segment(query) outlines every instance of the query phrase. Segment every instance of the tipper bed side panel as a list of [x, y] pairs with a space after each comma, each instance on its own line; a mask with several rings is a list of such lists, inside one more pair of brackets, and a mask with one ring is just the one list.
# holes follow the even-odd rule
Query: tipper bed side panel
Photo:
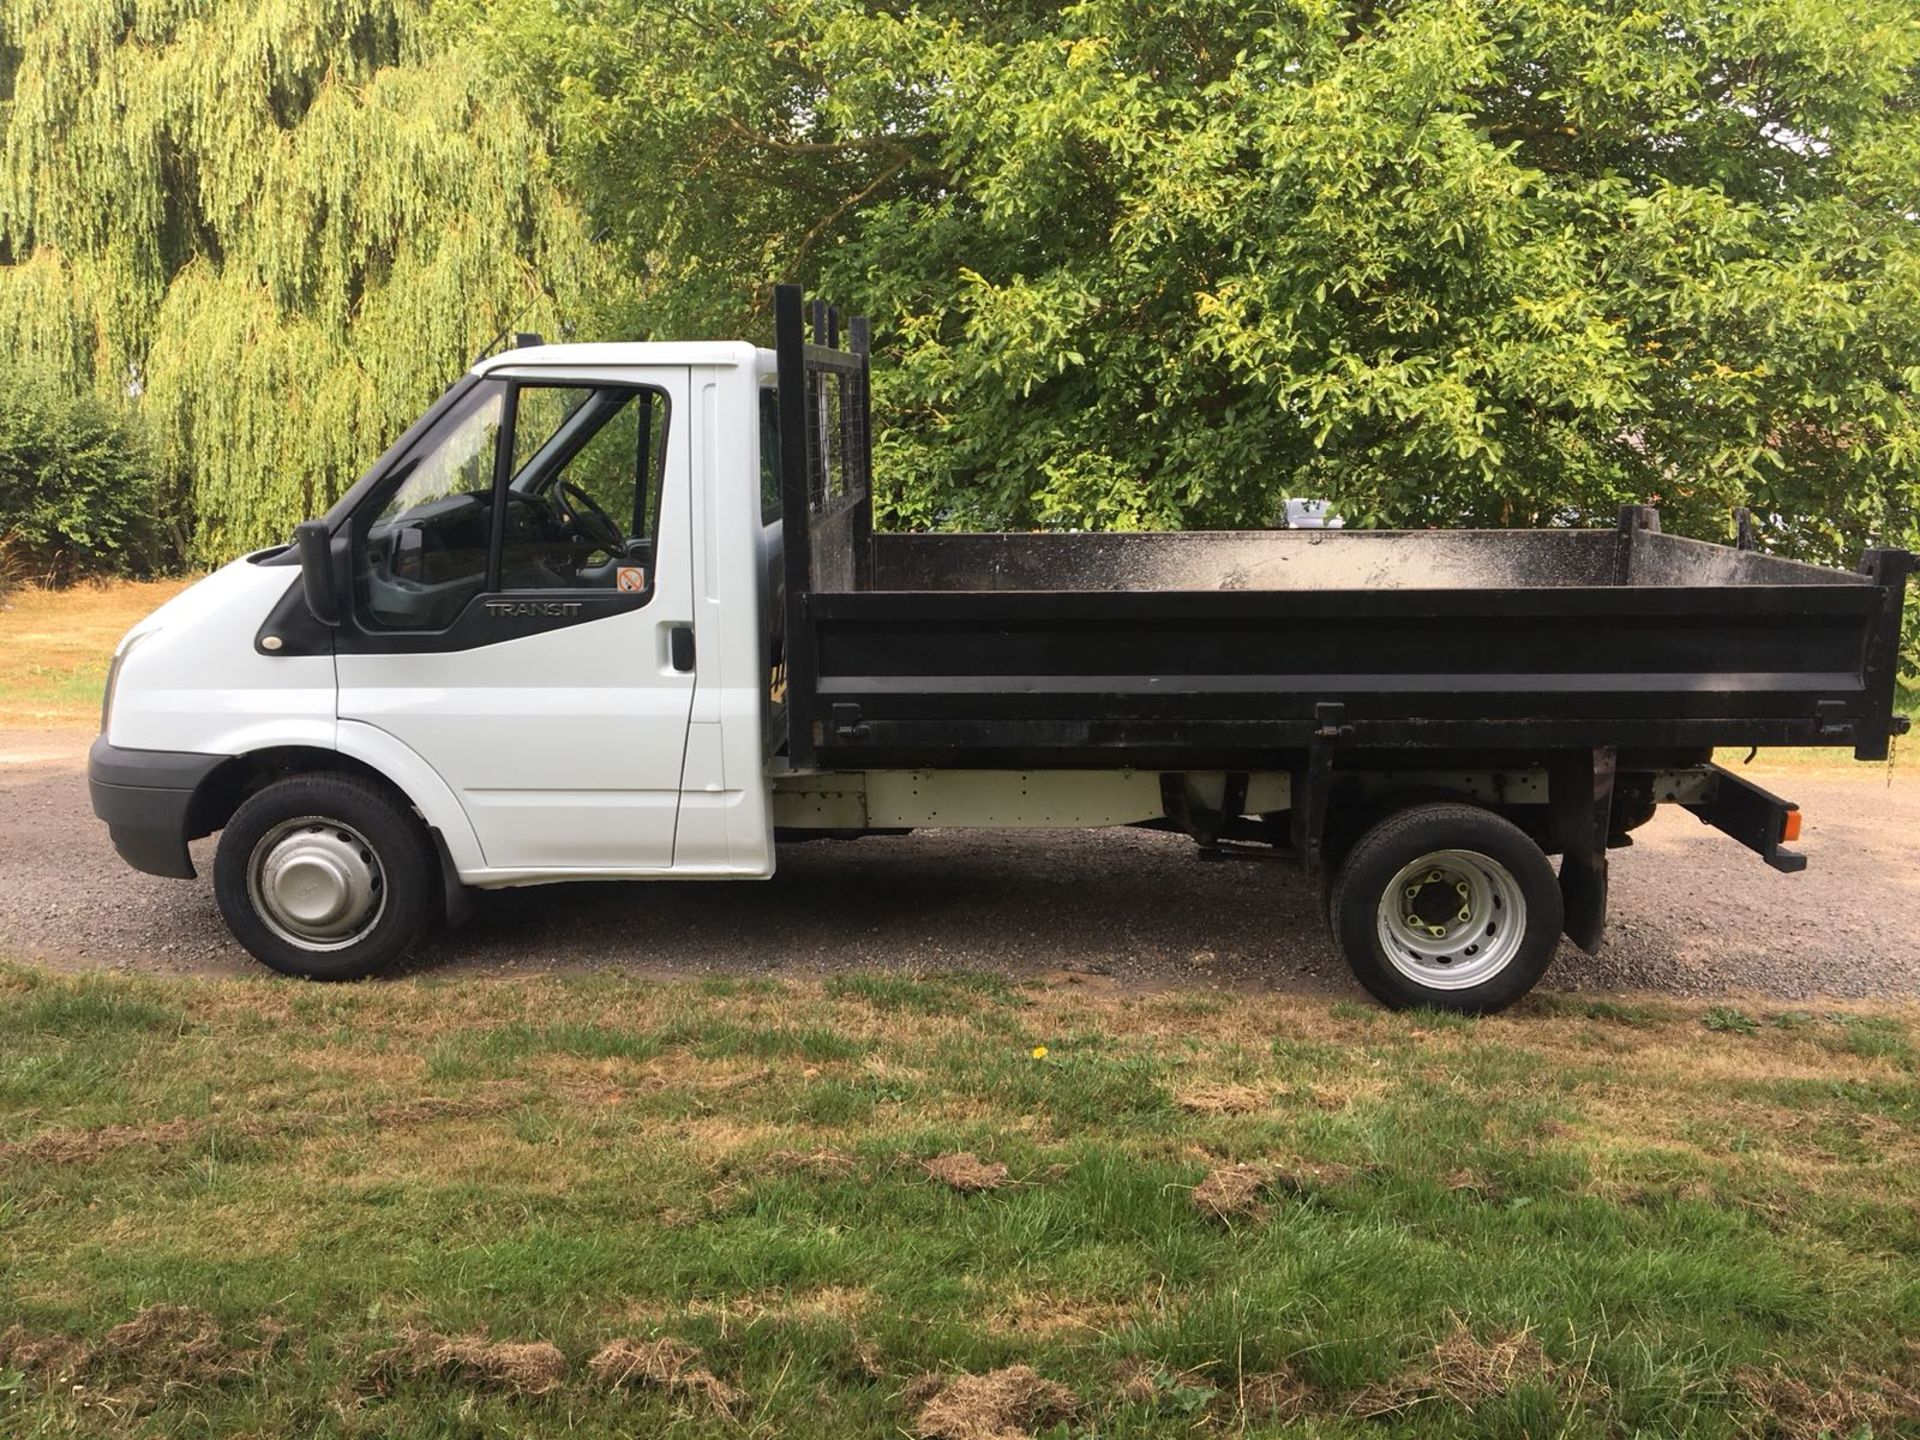
[[866, 593], [815, 596], [810, 612], [817, 645], [816, 741], [823, 764], [1109, 764], [1133, 749], [1140, 765], [1250, 763], [1334, 735], [1342, 744], [1574, 746], [1842, 743], [1872, 714], [1861, 671], [1865, 639], [1881, 608], [1876, 588], [1832, 587], [1637, 588], [1456, 591]]

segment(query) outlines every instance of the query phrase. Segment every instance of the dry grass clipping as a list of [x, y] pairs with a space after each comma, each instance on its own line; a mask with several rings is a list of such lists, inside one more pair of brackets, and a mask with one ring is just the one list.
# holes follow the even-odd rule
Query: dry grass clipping
[[593, 1357], [588, 1367], [595, 1379], [609, 1388], [646, 1387], [696, 1396], [706, 1401], [715, 1411], [729, 1413], [745, 1398], [743, 1392], [724, 1381], [699, 1364], [703, 1352], [696, 1347], [668, 1336], [650, 1342], [624, 1338], [611, 1342]]
[[1824, 1390], [1780, 1371], [1743, 1365], [1731, 1373], [1732, 1387], [1760, 1411], [1744, 1432], [1787, 1440], [1820, 1440], [1866, 1433], [1894, 1433], [1899, 1423], [1920, 1419], [1920, 1394], [1888, 1378], [1849, 1371], [1823, 1376]]
[[850, 1153], [830, 1147], [821, 1146], [809, 1151], [780, 1149], [769, 1152], [762, 1162], [767, 1169], [778, 1174], [804, 1173], [820, 1179], [838, 1178], [850, 1175], [858, 1170], [858, 1159]]
[[1032, 1430], [1069, 1417], [1078, 1405], [1078, 1397], [1071, 1389], [1042, 1377], [1026, 1365], [1015, 1365], [980, 1375], [963, 1374], [942, 1383], [921, 1404], [913, 1432], [922, 1440], [1026, 1440]]
[[1157, 1399], [1159, 1388], [1159, 1370], [1154, 1364], [1140, 1357], [1131, 1357], [1116, 1364], [1114, 1374], [1116, 1390], [1121, 1400], [1131, 1403], [1149, 1403]]
[[1259, 1198], [1269, 1182], [1270, 1176], [1264, 1167], [1252, 1164], [1238, 1164], [1214, 1169], [1191, 1193], [1192, 1204], [1207, 1218], [1227, 1223], [1237, 1220], [1260, 1221], [1266, 1218], [1269, 1209]]
[[483, 1335], [451, 1337], [430, 1330], [409, 1328], [399, 1332], [395, 1346], [376, 1353], [368, 1362], [369, 1376], [379, 1388], [396, 1376], [438, 1375], [464, 1384], [498, 1389], [521, 1397], [548, 1394], [562, 1383], [568, 1366], [562, 1353], [549, 1342], [492, 1342]]
[[936, 1157], [921, 1166], [932, 1179], [959, 1193], [974, 1193], [998, 1189], [1010, 1183], [1010, 1172], [1005, 1164], [983, 1162], [969, 1151]]
[[36, 1334], [17, 1322], [0, 1333], [0, 1371], [11, 1370], [42, 1378], [52, 1385], [69, 1382], [83, 1372], [91, 1359], [91, 1346], [71, 1336]]
[[1197, 1087], [1178, 1093], [1175, 1098], [1178, 1105], [1189, 1112], [1201, 1114], [1243, 1114], [1256, 1112], [1266, 1108], [1269, 1102], [1266, 1093], [1251, 1087], [1234, 1084], [1217, 1084]]
[[277, 1321], [264, 1316], [255, 1322], [256, 1344], [239, 1348], [228, 1343], [218, 1323], [203, 1309], [162, 1303], [145, 1308], [129, 1320], [111, 1329], [97, 1345], [69, 1336], [35, 1334], [17, 1323], [0, 1333], [0, 1370], [15, 1369], [53, 1383], [68, 1383], [106, 1371], [113, 1380], [106, 1392], [124, 1398], [148, 1398], [177, 1386], [216, 1383], [250, 1374], [280, 1346], [285, 1330]]
[[215, 1382], [249, 1373], [279, 1339], [279, 1326], [263, 1321], [264, 1342], [259, 1349], [236, 1349], [228, 1345], [217, 1322], [205, 1310], [181, 1305], [155, 1304], [108, 1331], [95, 1353], [95, 1359], [114, 1359], [135, 1372], [142, 1385]]
[[1237, 1397], [1240, 1408], [1245, 1415], [1255, 1419], [1284, 1421], [1294, 1419], [1304, 1412], [1310, 1397], [1309, 1387], [1285, 1367], [1275, 1371], [1248, 1375], [1239, 1382]]
[[1270, 1188], [1289, 1194], [1304, 1195], [1326, 1187], [1343, 1183], [1352, 1178], [1355, 1172], [1352, 1167], [1336, 1162], [1295, 1161], [1282, 1168], [1269, 1169], [1268, 1184]]
[[1451, 1330], [1434, 1347], [1429, 1360], [1393, 1379], [1364, 1388], [1350, 1405], [1350, 1413], [1362, 1417], [1384, 1416], [1435, 1400], [1447, 1400], [1469, 1409], [1502, 1395], [1523, 1382], [1554, 1379], [1557, 1372], [1531, 1331], [1501, 1332], [1483, 1343], [1456, 1317]]
[[111, 1125], [88, 1129], [50, 1131], [20, 1142], [0, 1143], [0, 1164], [17, 1161], [30, 1163], [69, 1164], [89, 1162], [116, 1151], [142, 1145], [159, 1147], [183, 1142], [195, 1138], [200, 1128], [196, 1122], [184, 1118], [145, 1126]]

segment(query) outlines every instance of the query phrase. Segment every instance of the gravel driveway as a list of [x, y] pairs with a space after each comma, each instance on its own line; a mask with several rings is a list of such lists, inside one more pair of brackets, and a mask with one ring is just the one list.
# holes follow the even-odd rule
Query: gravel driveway
[[[656, 973], [743, 974], [866, 967], [991, 969], [1013, 974], [1092, 970], [1125, 983], [1358, 994], [1326, 937], [1318, 887], [1281, 861], [1204, 857], [1183, 837], [1126, 830], [1101, 832], [946, 832], [791, 847], [771, 883], [573, 884], [486, 894], [472, 923], [427, 945], [420, 971], [503, 974], [610, 967]], [[1611, 938], [1597, 959], [1565, 946], [1547, 984], [1560, 989], [1851, 998], [1920, 996], [1920, 774], [1861, 768], [1752, 772], [1805, 807], [1808, 872], [1784, 877], [1681, 811], [1666, 810], [1614, 860]], [[211, 840], [194, 846], [200, 882], [157, 880], [122, 866], [88, 807], [84, 778], [85, 731], [0, 730], [0, 955], [61, 967], [218, 974], [264, 974], [227, 936], [210, 894]]]

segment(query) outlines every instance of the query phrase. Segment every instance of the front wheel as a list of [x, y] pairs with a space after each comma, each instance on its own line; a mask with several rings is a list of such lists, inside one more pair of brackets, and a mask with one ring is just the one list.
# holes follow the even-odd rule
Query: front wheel
[[430, 841], [417, 817], [384, 789], [359, 777], [322, 773], [287, 777], [264, 786], [241, 805], [222, 832], [215, 859], [216, 901], [234, 935], [256, 959], [285, 974], [317, 980], [351, 980], [371, 975], [399, 958], [423, 934], [432, 917], [436, 878]]
[[1363, 835], [1348, 854], [1333, 887], [1329, 909], [1335, 937], [1354, 976], [1378, 999], [1394, 1009], [1420, 1006], [1478, 1014], [1500, 1011], [1533, 989], [1551, 961], [1563, 926], [1562, 894], [1548, 857], [1516, 825], [1488, 811], [1457, 802], [1416, 805], [1386, 818]]

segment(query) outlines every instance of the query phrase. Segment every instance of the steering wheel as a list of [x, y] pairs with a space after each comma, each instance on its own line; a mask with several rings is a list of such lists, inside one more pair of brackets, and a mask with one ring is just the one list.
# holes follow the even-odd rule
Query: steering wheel
[[620, 528], [600, 505], [582, 488], [564, 477], [555, 481], [549, 493], [559, 519], [566, 525], [611, 554], [619, 555], [625, 547], [626, 538]]

